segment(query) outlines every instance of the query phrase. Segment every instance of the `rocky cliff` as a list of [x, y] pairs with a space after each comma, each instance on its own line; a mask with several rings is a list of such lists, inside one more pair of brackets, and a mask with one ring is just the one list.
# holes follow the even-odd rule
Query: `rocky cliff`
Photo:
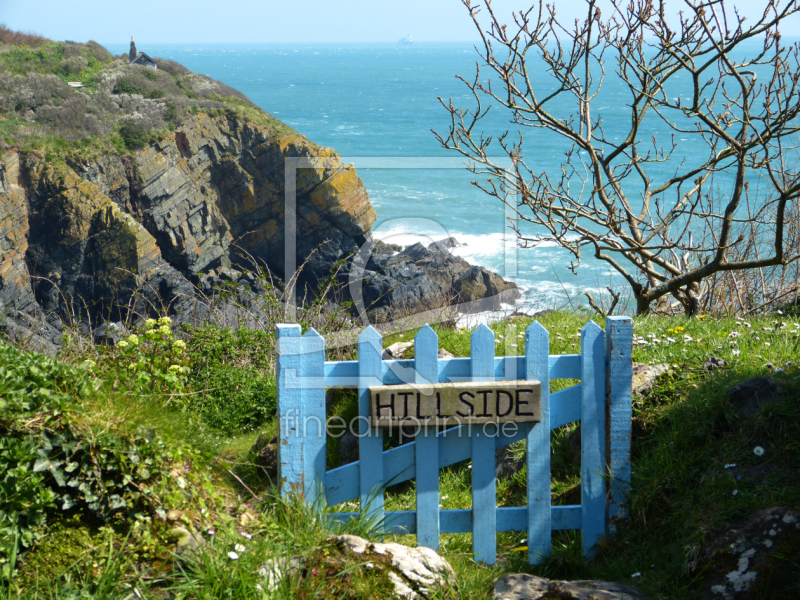
[[130, 154], [107, 153], [92, 160], [42, 158], [41, 154], [6, 148], [0, 166], [0, 310], [5, 314], [4, 327], [14, 337], [29, 336], [45, 350], [58, 343], [63, 318], [93, 321], [124, 319], [131, 309], [141, 317], [154, 309], [171, 309], [183, 321], [197, 289], [223, 278], [238, 279], [245, 263], [266, 266], [275, 276], [284, 276], [285, 252], [287, 157], [315, 158], [314, 167], [296, 170], [296, 218], [297, 266], [304, 264], [300, 284], [314, 287], [338, 268], [339, 283], [346, 284], [352, 273], [362, 279], [366, 307], [376, 318], [384, 319], [446, 303], [492, 298], [489, 308], [516, 295], [515, 286], [440, 249], [417, 247], [395, 254], [384, 247], [370, 257], [365, 270], [355, 273], [347, 259], [372, 242], [370, 228], [376, 217], [363, 184], [352, 167], [341, 162], [333, 150], [317, 146], [295, 132], [280, 132], [232, 115], [190, 114], [175, 131]]
[[297, 179], [297, 259], [314, 258], [304, 271], [308, 280], [321, 277], [366, 241], [375, 215], [363, 185], [352, 167], [342, 164], [332, 150], [319, 147], [297, 134], [276, 135], [267, 128], [234, 118], [201, 114], [189, 117], [175, 132], [128, 156], [109, 154], [90, 162], [46, 160], [34, 153], [20, 154], [15, 148], [4, 152], [0, 169], [0, 307], [6, 311], [10, 328], [21, 327], [34, 315], [81, 313], [92, 318], [115, 318], [129, 305], [135, 291], [145, 287], [165, 293], [164, 302], [173, 302], [178, 272], [188, 281], [235, 263], [243, 252], [281, 276], [284, 264], [285, 190], [285, 157], [318, 157], [318, 168], [298, 170]]
[[[517, 295], [516, 286], [449, 254], [445, 247], [394, 249], [374, 244], [369, 230], [376, 217], [365, 189], [353, 167], [342, 163], [334, 151], [314, 144], [250, 102], [240, 92], [171, 61], [158, 59], [158, 70], [131, 65], [95, 43], [38, 41], [38, 47], [0, 45], [0, 327], [14, 338], [26, 337], [42, 350], [52, 351], [59, 342], [64, 319], [86, 330], [96, 328], [101, 321], [135, 319], [169, 310], [178, 320], [196, 323], [216, 314], [243, 313], [231, 300], [211, 308], [204, 294], [236, 282], [251, 326], [254, 302], [271, 290], [273, 303], [280, 304], [285, 265], [302, 267], [295, 289], [300, 297], [316, 291], [323, 282], [334, 281], [326, 290], [332, 300], [344, 301], [354, 292], [356, 304], [375, 320], [388, 320], [448, 304], [470, 302], [470, 309], [494, 308]], [[263, 270], [277, 279], [277, 291], [247, 272]], [[291, 168], [291, 158], [309, 168]]]

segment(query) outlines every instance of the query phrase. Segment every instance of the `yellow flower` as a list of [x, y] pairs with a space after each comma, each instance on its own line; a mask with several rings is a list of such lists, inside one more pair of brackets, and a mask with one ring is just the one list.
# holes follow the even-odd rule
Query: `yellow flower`
[[182, 340], [178, 340], [173, 343], [174, 348], [182, 350], [186, 348], [186, 343]]
[[171, 318], [167, 317], [161, 317], [158, 321], [158, 325], [161, 326], [168, 326], [172, 324]]
[[171, 365], [168, 370], [171, 372], [178, 371], [182, 371], [181, 366], [177, 365]]
[[151, 318], [152, 319], [147, 319], [145, 322], [145, 328], [147, 329], [151, 329], [155, 327], [157, 323], [157, 321], [156, 320]]
[[697, 318], [698, 319], [702, 320], [707, 318], [707, 315], [703, 314], [702, 315], [698, 315]]
[[123, 340], [116, 345], [120, 348], [123, 349], [127, 348], [129, 344], [127, 341]]
[[92, 360], [88, 359], [83, 362], [80, 366], [85, 369], [92, 369], [97, 364]]
[[132, 334], [127, 338], [128, 343], [132, 345], [133, 346], [137, 346], [140, 342], [139, 338], [136, 334]]
[[679, 326], [675, 328], [675, 331], [678, 332], [684, 331], [684, 327]]
[[164, 325], [160, 327], [159, 326], [158, 332], [162, 334], [167, 335], [171, 333], [171, 329], [168, 325]]

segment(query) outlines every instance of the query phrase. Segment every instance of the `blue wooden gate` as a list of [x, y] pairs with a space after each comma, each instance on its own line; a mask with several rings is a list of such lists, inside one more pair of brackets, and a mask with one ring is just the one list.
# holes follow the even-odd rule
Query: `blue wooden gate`
[[[369, 326], [358, 338], [358, 361], [325, 362], [324, 339], [312, 328], [302, 335], [300, 325], [277, 325], [278, 350], [279, 476], [282, 494], [301, 493], [309, 503], [325, 501], [329, 507], [360, 498], [360, 509], [383, 521], [383, 530], [393, 533], [416, 533], [419, 544], [437, 550], [441, 533], [472, 533], [475, 558], [488, 564], [495, 564], [497, 531], [527, 531], [529, 563], [538, 564], [551, 552], [551, 530], [581, 529], [584, 554], [588, 555], [615, 520], [625, 517], [625, 504], [630, 478], [630, 457], [632, 320], [626, 317], [608, 317], [605, 332], [592, 321], [581, 330], [581, 354], [549, 356], [549, 332], [536, 321], [525, 332], [524, 355], [495, 357], [495, 334], [483, 324], [471, 334], [471, 358], [438, 359], [438, 336], [427, 324], [415, 336], [415, 360], [382, 360], [382, 336]], [[541, 381], [541, 423], [520, 425], [514, 435], [505, 435], [500, 427], [488, 433], [483, 427], [463, 425], [436, 432], [436, 428], [422, 429], [414, 441], [384, 452], [382, 430], [369, 427], [369, 386], [409, 383], [424, 384], [466, 381], [493, 381], [517, 379]], [[326, 472], [326, 387], [357, 387], [359, 391], [358, 441], [360, 461]], [[581, 422], [581, 505], [551, 506], [550, 430], [577, 421]], [[527, 442], [527, 507], [496, 507], [495, 449], [523, 439]], [[439, 469], [466, 460], [472, 460], [472, 509], [440, 510]], [[414, 511], [384, 511], [384, 487], [416, 478], [417, 505]], [[549, 382], [555, 379], [580, 379], [580, 383], [551, 394]], [[336, 513], [338, 519], [348, 519], [358, 513]]]

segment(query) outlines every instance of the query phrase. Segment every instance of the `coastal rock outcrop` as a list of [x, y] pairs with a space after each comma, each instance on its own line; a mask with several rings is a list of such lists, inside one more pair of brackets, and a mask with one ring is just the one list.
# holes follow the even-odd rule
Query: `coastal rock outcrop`
[[335, 273], [339, 285], [349, 290], [354, 273], [360, 277], [365, 307], [376, 321], [442, 306], [486, 299], [479, 309], [491, 309], [518, 296], [515, 285], [450, 253], [445, 245], [426, 248], [417, 243], [396, 255], [392, 246], [380, 245], [357, 274], [350, 259], [363, 248], [374, 249], [370, 228], [376, 217], [363, 183], [352, 166], [341, 162], [335, 151], [316, 145], [279, 123], [273, 128], [221, 110], [209, 114], [189, 111], [175, 130], [133, 153], [107, 153], [87, 159], [45, 157], [9, 147], [0, 158], [0, 309], [6, 313], [3, 328], [15, 338], [26, 337], [51, 351], [60, 339], [60, 316], [73, 315], [95, 328], [99, 321], [122, 320], [131, 308], [138, 316], [167, 308], [181, 322], [195, 322], [209, 315], [210, 308], [198, 300], [198, 292], [224, 281], [247, 283], [252, 297], [264, 291], [255, 279], [241, 279], [242, 272], [265, 267], [280, 280], [285, 276], [287, 233], [296, 240], [296, 253], [287, 264], [300, 267], [298, 290], [315, 289]]
[[435, 311], [448, 307], [461, 312], [480, 312], [500, 309], [502, 304], [512, 303], [521, 296], [516, 284], [506, 281], [497, 274], [472, 264], [450, 252], [448, 248], [457, 247], [457, 242], [450, 237], [449, 244], [434, 243], [426, 247], [419, 242], [398, 252], [385, 245], [376, 245], [361, 274], [364, 286], [363, 296], [365, 308], [379, 320], [386, 320], [407, 314], [425, 311]]

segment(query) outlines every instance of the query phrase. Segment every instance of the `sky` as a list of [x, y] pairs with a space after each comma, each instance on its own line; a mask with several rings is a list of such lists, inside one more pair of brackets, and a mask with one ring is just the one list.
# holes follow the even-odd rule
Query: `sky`
[[[229, 0], [223, 4], [218, 0], [138, 0], [126, 3], [103, 0], [0, 0], [0, 22], [12, 29], [36, 33], [52, 39], [85, 42], [91, 39], [101, 43], [127, 43], [133, 35], [138, 43], [177, 43], [354, 42], [394, 42], [409, 34], [414, 41], [477, 41], [477, 33], [461, 0]], [[556, 3], [558, 13], [569, 22], [582, 15], [586, 3], [581, 0], [549, 0]], [[494, 0], [492, 4], [496, 13], [511, 22], [510, 13], [532, 5], [532, 0]], [[767, 3], [763, 0], [750, 0], [740, 3], [742, 13], [753, 17]], [[782, 30], [785, 36], [800, 36], [800, 17], [793, 17]], [[671, 0], [668, 5], [678, 7], [682, 2]]]

